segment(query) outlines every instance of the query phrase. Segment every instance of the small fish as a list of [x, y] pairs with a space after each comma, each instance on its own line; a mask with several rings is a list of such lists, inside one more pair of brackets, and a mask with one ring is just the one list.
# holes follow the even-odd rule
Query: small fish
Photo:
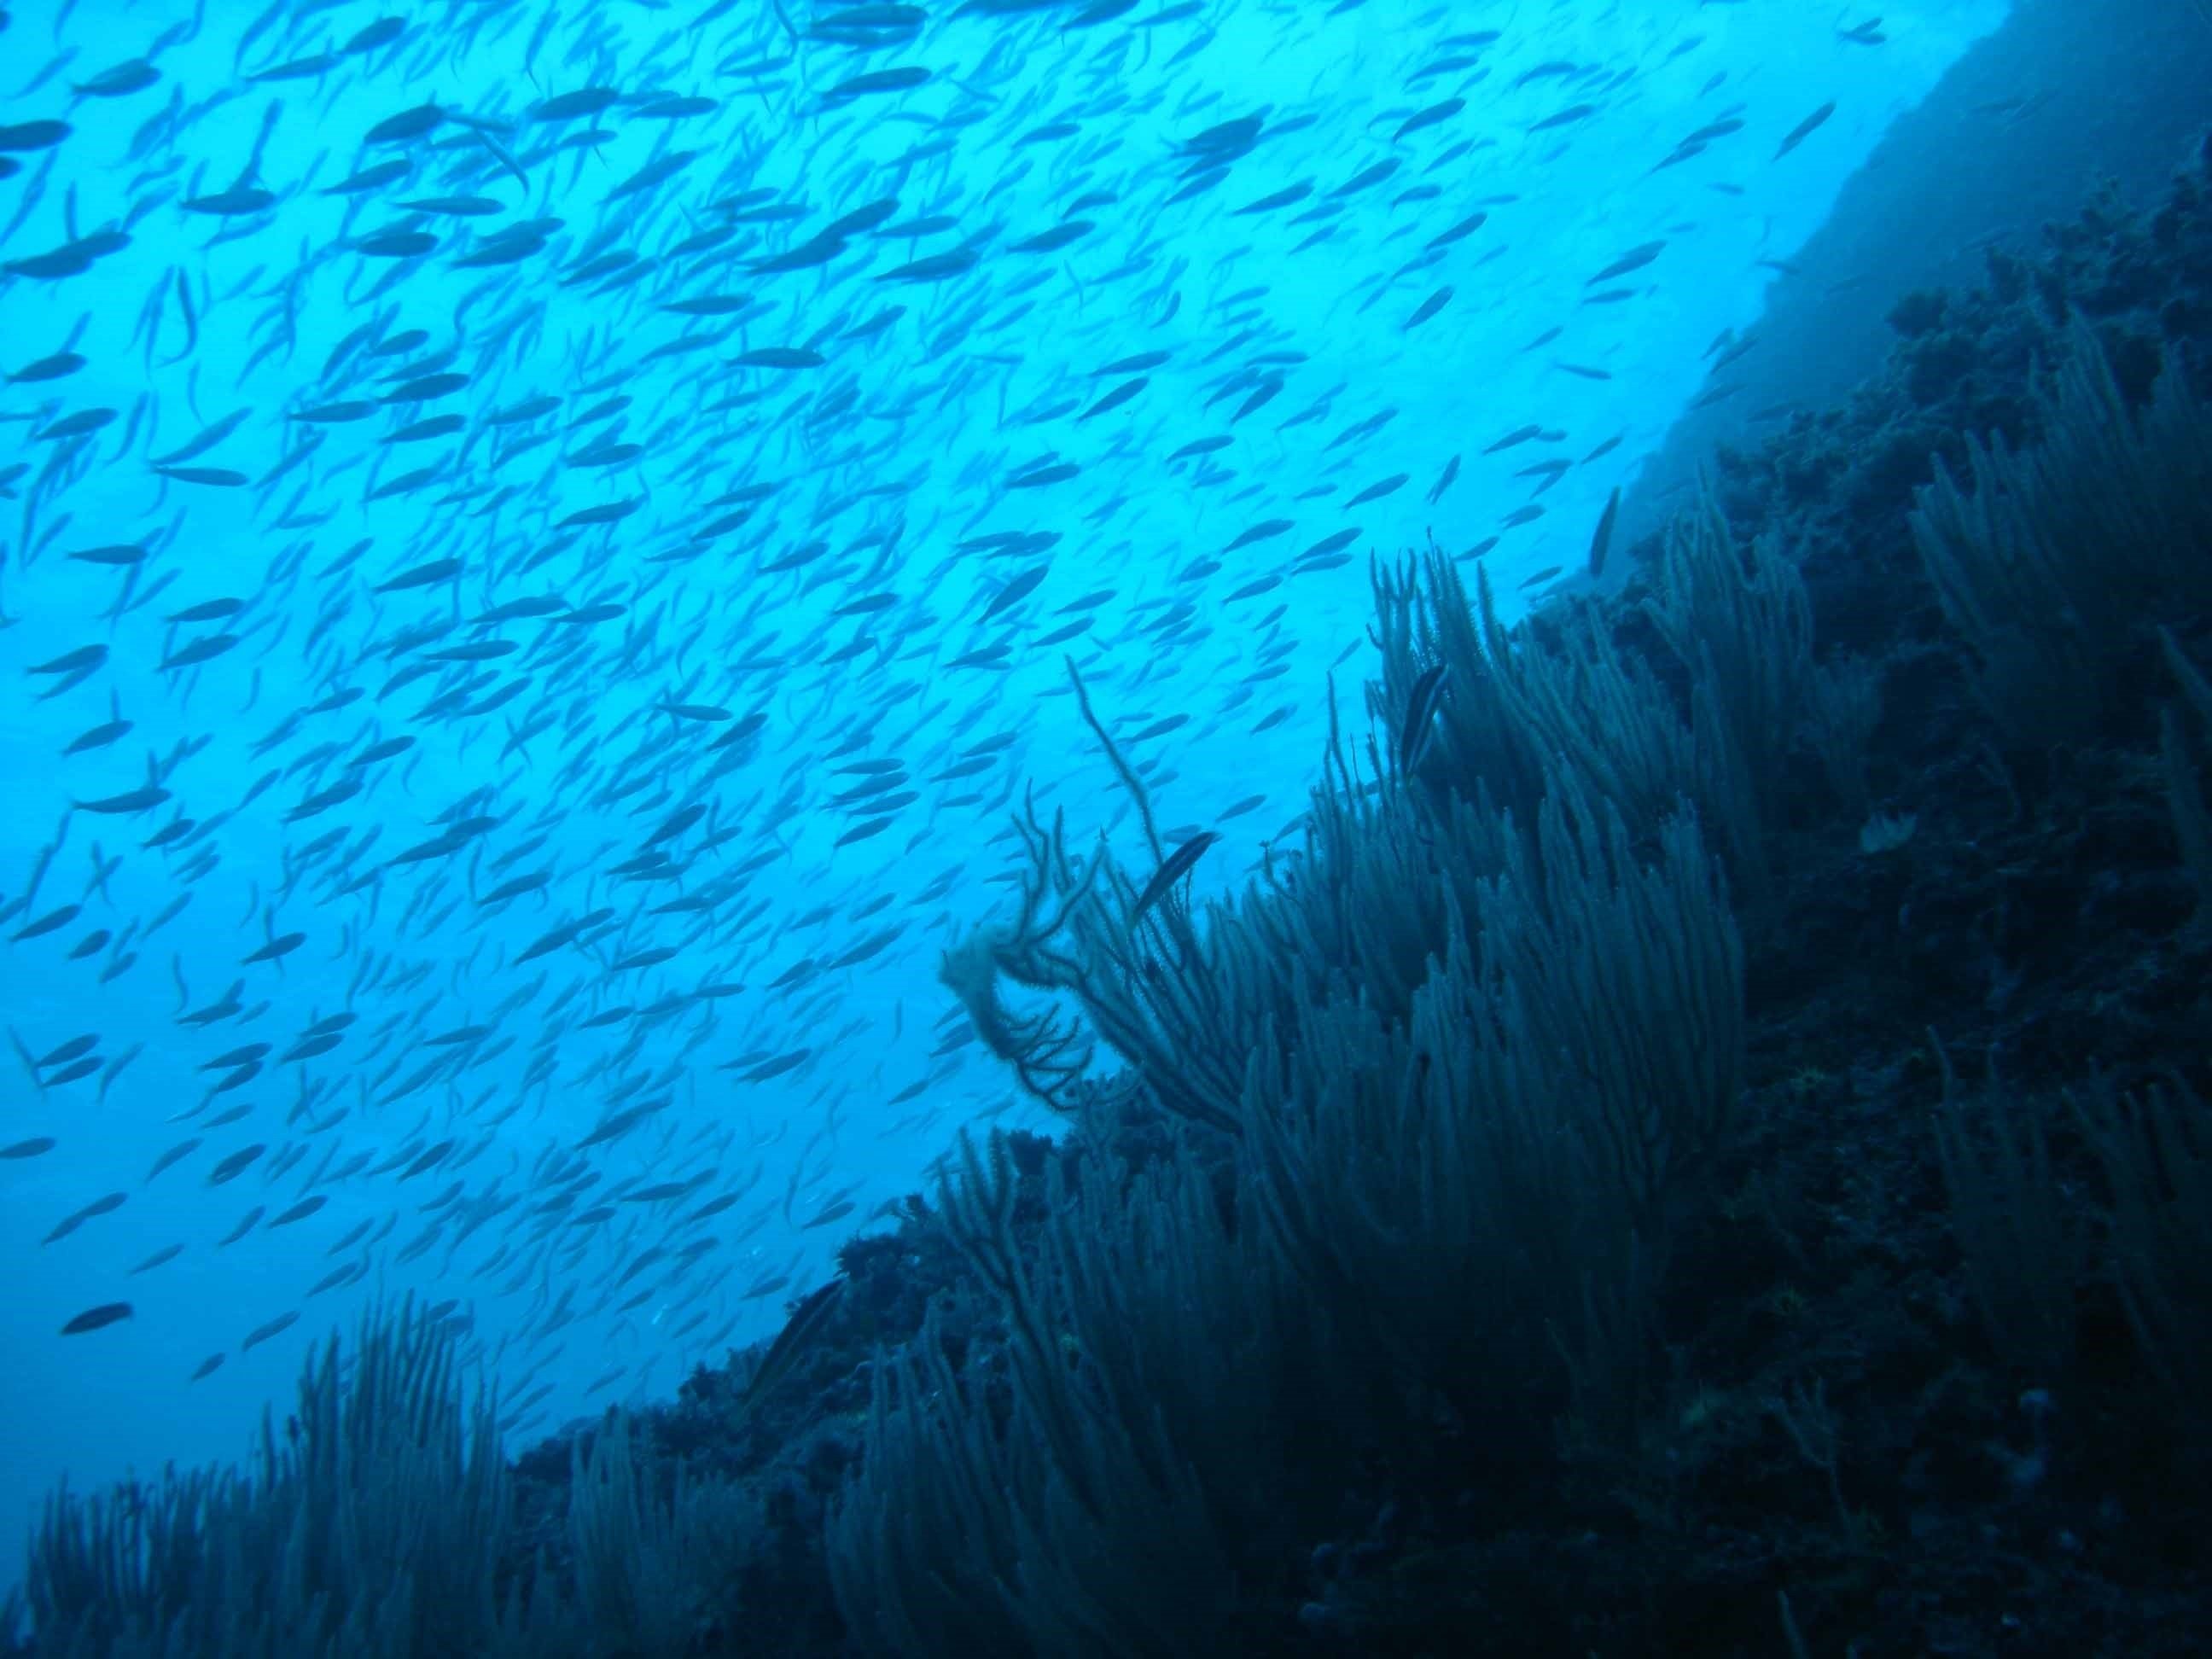
[[183, 1253], [185, 1247], [182, 1243], [170, 1244], [153, 1253], [128, 1271], [127, 1276], [133, 1276], [148, 1272], [175, 1259]]
[[203, 1144], [200, 1137], [195, 1136], [188, 1139], [159, 1156], [149, 1170], [145, 1181], [149, 1182], [167, 1169], [197, 1149]]
[[1413, 132], [1439, 125], [1461, 112], [1466, 107], [1466, 100], [1454, 97], [1419, 110], [1402, 121], [1393, 135], [1394, 141], [1406, 137]]
[[275, 204], [278, 199], [275, 192], [259, 186], [242, 186], [205, 196], [187, 198], [177, 204], [183, 210], [216, 217], [244, 217], [260, 213]]
[[762, 368], [787, 370], [820, 367], [828, 361], [821, 353], [808, 349], [783, 347], [763, 347], [746, 351], [729, 360], [732, 366]]
[[54, 933], [75, 920], [82, 908], [76, 903], [68, 903], [55, 908], [18, 929], [9, 936], [11, 943], [21, 943]]
[[272, 1229], [291, 1224], [304, 1218], [320, 1210], [327, 1201], [324, 1195], [317, 1194], [303, 1199], [270, 1218], [268, 1224]]
[[64, 1335], [83, 1334], [131, 1318], [134, 1313], [131, 1304], [119, 1302], [97, 1305], [77, 1315], [61, 1328], [60, 1334]]
[[160, 79], [160, 70], [144, 58], [134, 58], [117, 64], [83, 82], [75, 83], [72, 89], [82, 97], [115, 98], [125, 96], [151, 86]]
[[72, 129], [68, 122], [58, 119], [46, 118], [0, 125], [0, 152], [16, 153], [46, 149], [59, 144], [70, 135]]
[[1425, 299], [1407, 319], [1402, 328], [1407, 331], [1418, 326], [1437, 315], [1453, 299], [1455, 289], [1447, 284], [1437, 289]]
[[35, 1061], [34, 1066], [40, 1070], [62, 1066], [90, 1054], [97, 1048], [100, 1039], [96, 1034], [84, 1034], [64, 1042]]
[[837, 82], [821, 95], [823, 107], [831, 107], [861, 97], [908, 90], [922, 86], [932, 79], [933, 71], [927, 67], [916, 65], [866, 71]]
[[1587, 280], [1586, 286], [1593, 287], [1647, 266], [1657, 258], [1667, 245], [1662, 240], [1639, 245], [1627, 252]]
[[1132, 926], [1169, 892], [1192, 869], [1203, 854], [1222, 838], [1216, 832], [1202, 831], [1186, 841], [1168, 855], [1141, 890], [1130, 913], [1129, 921]]
[[149, 811], [171, 799], [172, 792], [159, 785], [151, 784], [119, 794], [87, 801], [71, 799], [71, 809], [105, 815], [136, 814]]
[[235, 647], [240, 641], [240, 636], [234, 633], [218, 632], [214, 634], [199, 635], [187, 641], [164, 657], [158, 665], [162, 672], [173, 672], [204, 664]]
[[1487, 211], [1480, 210], [1456, 222], [1429, 240], [1425, 246], [1425, 251], [1433, 252], [1463, 240], [1486, 223]]
[[325, 196], [348, 196], [361, 195], [405, 177], [413, 170], [412, 162], [404, 159], [392, 159], [372, 165], [330, 186], [324, 187], [320, 193]]
[[338, 65], [340, 60], [337, 54], [325, 52], [287, 61], [247, 75], [245, 79], [252, 83], [260, 84], [319, 77]]
[[9, 384], [36, 383], [64, 378], [86, 367], [88, 360], [73, 350], [63, 350], [36, 360], [5, 376]]
[[1837, 106], [1833, 100], [1822, 105], [1806, 118], [1783, 139], [1773, 159], [1778, 160], [1790, 153], [1823, 125], [1834, 112]]
[[1400, 472], [1382, 479], [1361, 490], [1345, 503], [1346, 509], [1388, 497], [1409, 481], [1409, 474]]
[[1139, 376], [1111, 389], [1094, 403], [1077, 418], [1079, 424], [1127, 404], [1143, 392], [1150, 383], [1148, 377]]
[[408, 143], [428, 134], [445, 121], [446, 114], [434, 101], [412, 107], [380, 121], [371, 127], [362, 141], [364, 144], [375, 145]]
[[211, 1186], [223, 1184], [234, 1178], [261, 1157], [267, 1148], [263, 1143], [254, 1143], [221, 1160], [213, 1169], [207, 1178], [207, 1184]]
[[277, 1335], [297, 1322], [300, 1315], [295, 1311], [283, 1314], [253, 1329], [241, 1342], [240, 1352], [249, 1351], [256, 1346]]

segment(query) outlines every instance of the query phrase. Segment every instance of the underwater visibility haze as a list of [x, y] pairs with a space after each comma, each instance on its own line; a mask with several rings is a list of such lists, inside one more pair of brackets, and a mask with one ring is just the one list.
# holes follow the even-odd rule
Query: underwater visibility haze
[[[1802, 258], [1892, 130], [2014, 15], [2003, 0], [1894, 0], [1881, 11], [1768, 0], [5, 0], [0, 57], [0, 1008], [12, 1052], [0, 1090], [0, 1587], [22, 1582], [38, 1652], [1468, 1653], [1468, 1625], [1389, 1621], [1356, 1579], [1436, 1519], [1401, 1473], [1499, 1423], [1501, 1491], [1536, 1448], [1646, 1447], [1689, 1218], [1784, 1205], [1739, 1171], [1764, 1087], [1803, 1101], [1851, 1070], [1832, 1024], [1819, 1064], [1744, 1025], [1816, 866], [1894, 913], [1946, 811], [1875, 738], [1912, 746], [1974, 707], [1990, 795], [2050, 785], [2021, 708], [2068, 690], [2043, 671], [1915, 725], [1936, 629], [1987, 675], [2029, 599], [1974, 566], [2006, 458], [1960, 446], [2103, 416], [2185, 443], [2196, 407], [2056, 302], [2002, 368], [1924, 362], [1925, 397], [1989, 400], [1912, 428], [1877, 490], [1916, 587], [1845, 574], [1842, 645], [1807, 522], [1878, 446], [1759, 388], [1763, 318], [1887, 278]], [[367, 1499], [371, 1395], [448, 1412], [376, 1498], [441, 1542], [374, 1569], [296, 1549], [326, 1600], [303, 1614], [149, 1542], [148, 1505], [204, 1534]], [[1789, 1651], [1808, 1620], [1841, 1651], [1878, 1571], [1877, 1516], [1834, 1484], [1836, 1425], [1808, 1376], [1744, 1416], [1794, 1445], [1841, 1558], [1708, 1649], [1545, 1609], [1593, 1653]], [[1637, 492], [1677, 423], [1717, 410], [1741, 453], [1789, 433], [1824, 459]], [[1917, 1053], [1913, 1133], [1984, 1076], [1933, 998], [1898, 1040]], [[2162, 566], [2114, 635], [2210, 664]], [[1980, 106], [1955, 167], [1996, 169], [2047, 86]], [[179, 1498], [85, 1499], [171, 1465], [258, 1472]], [[1553, 1274], [1572, 1294], [1474, 1291], [1447, 1316], [1407, 1286]], [[1922, 1147], [1960, 1191], [1994, 1179], [1971, 1135]], [[806, 1537], [717, 1569], [700, 1537]], [[2145, 496], [2182, 514], [2192, 473], [2142, 464]], [[1355, 1420], [1358, 1470], [1299, 1453]], [[1774, 850], [1820, 823], [1842, 866]], [[1582, 1100], [1489, 1118], [1436, 1103]], [[965, 1538], [975, 1559], [930, 1565], [924, 1536]], [[2171, 1287], [2120, 1298], [2155, 1333]], [[1484, 1228], [1510, 1204], [1574, 1224]], [[2169, 354], [2212, 325], [2161, 312]], [[1461, 1385], [1479, 1355], [1527, 1379]], [[1186, 1432], [1206, 1400], [1246, 1427]], [[781, 1458], [783, 1500], [742, 1484]]]

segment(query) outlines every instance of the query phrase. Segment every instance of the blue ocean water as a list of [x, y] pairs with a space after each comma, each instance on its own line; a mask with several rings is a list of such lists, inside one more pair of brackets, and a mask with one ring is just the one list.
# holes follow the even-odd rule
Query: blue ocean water
[[1510, 612], [1584, 575], [1595, 524], [1728, 353], [1879, 138], [2004, 11], [1996, 0], [1887, 7], [1879, 22], [1784, 5], [866, 5], [40, 3], [11, 3], [0, 43], [0, 1006], [15, 1054], [0, 1105], [2, 1581], [46, 1491], [238, 1455], [313, 1344], [379, 1295], [451, 1303], [521, 1443], [611, 1401], [664, 1398], [691, 1365], [769, 1334], [850, 1232], [918, 1187], [963, 1123], [1047, 1121], [975, 1044], [937, 962], [960, 927], [1006, 905], [1008, 821], [1024, 796], [1142, 861], [1125, 796], [1072, 704], [1066, 658], [1146, 776], [1171, 841], [1217, 832], [1194, 879], [1218, 891], [1297, 831], [1336, 684], [1348, 720], [1373, 658], [1367, 560], [1436, 543], [1486, 569]]

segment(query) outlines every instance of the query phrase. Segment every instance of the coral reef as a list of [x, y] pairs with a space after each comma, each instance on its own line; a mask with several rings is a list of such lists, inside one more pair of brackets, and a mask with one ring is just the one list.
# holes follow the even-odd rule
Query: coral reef
[[[1373, 735], [1337, 732], [1301, 848], [1234, 898], [1199, 907], [1028, 813], [1018, 911], [957, 951], [947, 972], [994, 1050], [1067, 1129], [968, 1145], [939, 1197], [844, 1251], [845, 1288], [752, 1388], [758, 1356], [696, 1374], [676, 1404], [498, 1465], [467, 1438], [434, 1327], [368, 1330], [355, 1383], [311, 1376], [300, 1438], [256, 1477], [55, 1504], [32, 1584], [41, 1651], [185, 1652], [217, 1628], [255, 1632], [223, 1652], [476, 1651], [557, 1625], [578, 1653], [1904, 1654], [2185, 1655], [2212, 1620], [2204, 1403], [2212, 1378], [2212, 1132], [2204, 1066], [2208, 593], [2203, 403], [2212, 373], [2212, 178], [2200, 164], [2148, 215], [2095, 204], [2033, 263], [1993, 258], [1989, 287], [1901, 305], [1893, 361], [1850, 403], [1733, 454], [1619, 597], [1564, 605], [1509, 633], [1448, 557], [1377, 564]], [[353, 1516], [308, 1579], [249, 1591], [206, 1563], [267, 1568], [321, 1503]], [[348, 1525], [431, 1541], [439, 1560], [363, 1566]], [[472, 1637], [408, 1644], [434, 1609]], [[337, 1467], [374, 1476], [349, 1500], [327, 1484]]]

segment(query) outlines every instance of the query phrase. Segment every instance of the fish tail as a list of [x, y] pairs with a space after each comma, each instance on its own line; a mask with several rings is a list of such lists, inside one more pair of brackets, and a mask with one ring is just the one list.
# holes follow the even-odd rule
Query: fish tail
[[35, 1059], [30, 1053], [12, 1024], [8, 1028], [10, 1042], [41, 1097], [46, 1092], [46, 1086], [38, 1069]]

